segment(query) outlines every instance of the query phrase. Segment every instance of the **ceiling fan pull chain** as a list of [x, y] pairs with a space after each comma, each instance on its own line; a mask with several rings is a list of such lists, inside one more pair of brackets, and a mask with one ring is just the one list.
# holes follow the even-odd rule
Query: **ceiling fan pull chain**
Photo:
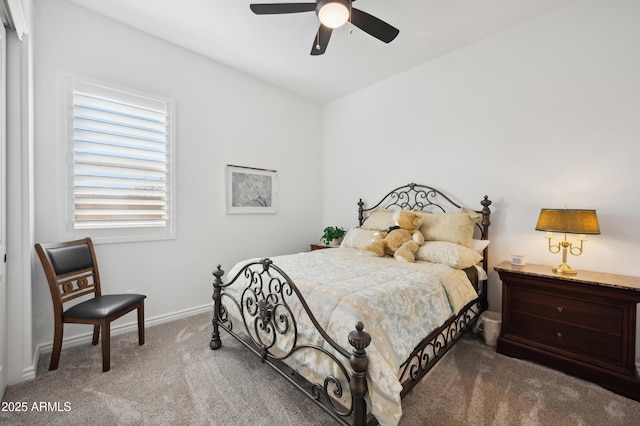
[[353, 0], [350, 0], [349, 3], [349, 20], [350, 26], [348, 32], [349, 35], [351, 35], [353, 31], [352, 16], [352, 6]]

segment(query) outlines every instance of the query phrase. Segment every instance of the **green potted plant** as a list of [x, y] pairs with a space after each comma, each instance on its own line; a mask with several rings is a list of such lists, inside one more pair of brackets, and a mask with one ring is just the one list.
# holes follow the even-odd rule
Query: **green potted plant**
[[345, 230], [341, 227], [335, 226], [329, 226], [324, 228], [322, 238], [323, 242], [328, 245], [338, 245], [345, 234]]

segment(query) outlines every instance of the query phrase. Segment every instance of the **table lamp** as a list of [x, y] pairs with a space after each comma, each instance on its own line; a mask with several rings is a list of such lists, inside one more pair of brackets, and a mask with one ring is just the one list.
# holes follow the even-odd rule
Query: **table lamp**
[[[562, 262], [559, 266], [552, 268], [552, 271], [561, 274], [577, 274], [576, 270], [570, 267], [567, 263], [567, 251], [576, 256], [582, 255], [583, 243], [586, 239], [585, 234], [600, 234], [599, 226], [595, 210], [575, 209], [566, 209], [541, 209], [539, 217], [535, 229], [541, 231], [547, 231], [548, 248], [551, 253], [559, 253], [562, 249]], [[553, 232], [559, 232], [564, 233], [564, 240], [560, 241], [556, 244], [552, 244]], [[578, 234], [578, 239], [580, 243], [579, 247], [573, 245], [573, 243], [567, 240], [567, 234]]]

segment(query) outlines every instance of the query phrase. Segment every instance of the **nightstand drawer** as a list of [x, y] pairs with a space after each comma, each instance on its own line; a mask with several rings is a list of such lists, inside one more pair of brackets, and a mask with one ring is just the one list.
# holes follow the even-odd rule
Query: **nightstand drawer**
[[506, 332], [515, 334], [522, 337], [563, 350], [571, 352], [581, 356], [594, 357], [614, 363], [622, 363], [623, 345], [623, 339], [621, 335], [614, 335], [582, 328], [565, 323], [511, 311], [509, 321], [509, 328]]
[[572, 298], [515, 287], [511, 288], [510, 305], [512, 310], [578, 325], [600, 331], [616, 334], [622, 334], [623, 316], [624, 312], [620, 307]]

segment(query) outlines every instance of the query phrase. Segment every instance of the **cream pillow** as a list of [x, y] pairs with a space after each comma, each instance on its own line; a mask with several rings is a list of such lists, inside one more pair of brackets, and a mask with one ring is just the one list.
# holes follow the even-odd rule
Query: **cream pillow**
[[395, 225], [393, 218], [393, 211], [382, 208], [380, 208], [372, 211], [366, 219], [361, 227], [362, 229], [377, 230], [379, 231], [388, 229], [390, 227]]
[[482, 256], [474, 250], [457, 244], [443, 241], [426, 241], [419, 249], [416, 255], [416, 259], [447, 265], [457, 269], [464, 269], [473, 266], [482, 260]]
[[462, 245], [469, 248], [474, 248], [473, 237], [475, 225], [482, 215], [477, 212], [461, 208], [460, 212], [454, 213], [423, 213], [423, 223], [420, 229], [426, 241], [444, 241]]
[[341, 247], [355, 248], [360, 250], [371, 243], [373, 239], [375, 239], [377, 231], [375, 230], [364, 229], [359, 227], [352, 227], [347, 233], [342, 240]]

